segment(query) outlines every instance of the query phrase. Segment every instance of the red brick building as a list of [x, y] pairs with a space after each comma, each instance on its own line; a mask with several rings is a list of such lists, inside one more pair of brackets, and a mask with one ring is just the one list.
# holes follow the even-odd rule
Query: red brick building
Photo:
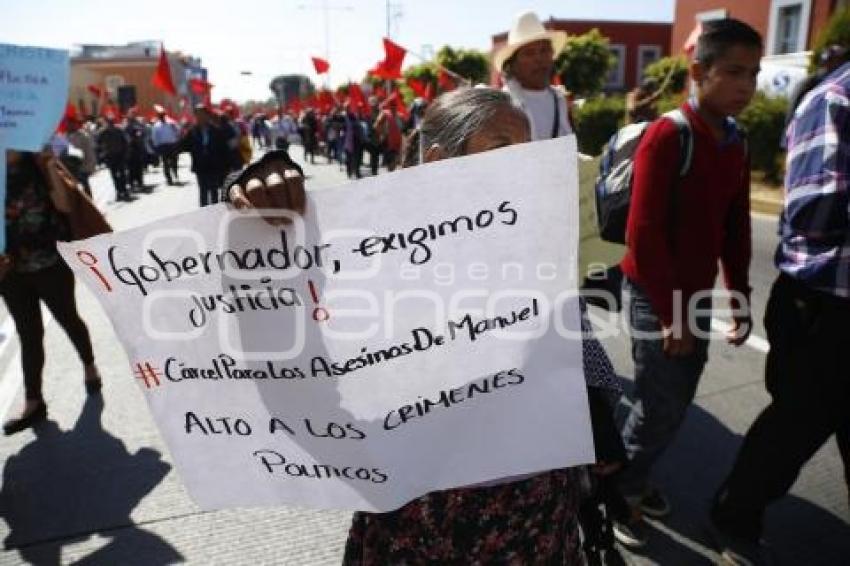
[[850, 4], [847, 0], [676, 0], [671, 49], [678, 52], [697, 22], [728, 17], [732, 17], [744, 21], [760, 32], [765, 42], [765, 56], [773, 56], [804, 52], [810, 49], [819, 31], [837, 9]]
[[[609, 74], [606, 89], [610, 91], [629, 90], [639, 83], [644, 68], [649, 64], [670, 54], [672, 24], [660, 22], [634, 22], [575, 20], [563, 20], [551, 18], [543, 24], [549, 30], [565, 31], [570, 35], [581, 35], [595, 28], [609, 40], [612, 53], [617, 57], [617, 63]], [[503, 32], [492, 36], [492, 53], [506, 43], [508, 32]], [[494, 69], [491, 73], [491, 84], [498, 84], [498, 71]]]

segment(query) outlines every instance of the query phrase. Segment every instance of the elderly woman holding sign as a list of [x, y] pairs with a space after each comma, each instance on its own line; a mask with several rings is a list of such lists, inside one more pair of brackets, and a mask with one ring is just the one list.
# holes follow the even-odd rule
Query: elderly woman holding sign
[[[344, 564], [449, 563], [487, 563], [509, 561], [517, 563], [583, 564], [579, 541], [578, 524], [583, 468], [555, 470], [473, 486], [430, 493], [390, 513], [355, 513], [347, 544]], [[403, 162], [405, 168], [420, 163], [477, 153], [530, 140], [529, 124], [524, 114], [513, 105], [507, 94], [490, 89], [465, 89], [443, 95], [427, 110], [416, 138], [409, 139]], [[264, 162], [242, 174], [228, 189], [228, 198], [239, 208], [282, 208], [302, 213], [305, 200], [302, 175], [282, 157]], [[600, 345], [591, 337], [584, 340], [584, 368], [589, 390], [615, 390], [613, 369]], [[611, 422], [606, 430], [617, 433]]]

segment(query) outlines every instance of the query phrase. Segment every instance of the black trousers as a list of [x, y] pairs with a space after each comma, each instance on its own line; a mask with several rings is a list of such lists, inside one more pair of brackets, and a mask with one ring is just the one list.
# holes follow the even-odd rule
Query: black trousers
[[175, 144], [163, 144], [156, 147], [156, 151], [161, 159], [162, 167], [167, 184], [170, 185], [174, 184], [178, 179], [178, 155], [172, 151]]
[[67, 334], [84, 364], [93, 363], [94, 357], [89, 333], [85, 324], [77, 312], [74, 291], [75, 280], [71, 271], [63, 261], [59, 260], [55, 265], [32, 273], [21, 273], [10, 271], [0, 283], [0, 292], [14, 321], [21, 345], [21, 353], [26, 400], [42, 400], [42, 371], [45, 357], [43, 343], [44, 329], [41, 314], [40, 301], [44, 302], [56, 320]]
[[131, 151], [128, 157], [127, 164], [128, 176], [129, 174], [128, 182], [130, 186], [141, 188], [144, 186], [143, 178], [144, 168], [144, 157], [142, 151]]
[[850, 319], [850, 300], [811, 290], [787, 275], [780, 275], [772, 289], [765, 317], [765, 326], [770, 345], [765, 372], [766, 387], [772, 399], [748, 430], [732, 471], [718, 492], [712, 514], [718, 525], [739, 536], [753, 540], [760, 538], [764, 512], [768, 504], [786, 494], [798, 476], [803, 466], [833, 434], [837, 434], [845, 458], [850, 414], [850, 365], [848, 359], [850, 336], [847, 326]]
[[200, 193], [200, 206], [205, 206], [209, 204], [216, 204], [219, 200], [219, 192], [227, 174], [226, 170], [221, 172], [196, 172]]
[[120, 158], [107, 157], [105, 161], [110, 172], [117, 196], [123, 196], [128, 194], [127, 179], [127, 169], [125, 160]]

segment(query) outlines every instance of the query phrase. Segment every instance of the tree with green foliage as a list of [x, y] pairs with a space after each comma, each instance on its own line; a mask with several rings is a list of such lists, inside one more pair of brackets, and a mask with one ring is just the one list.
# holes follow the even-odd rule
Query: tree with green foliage
[[763, 171], [768, 182], [777, 183], [782, 179], [783, 154], [779, 143], [783, 136], [785, 129], [785, 120], [788, 107], [788, 100], [784, 97], [771, 97], [759, 92], [753, 98], [750, 104], [738, 117], [738, 121], [746, 131], [752, 168]]
[[616, 64], [616, 57], [611, 53], [608, 39], [601, 34], [598, 29], [595, 28], [582, 35], [569, 37], [564, 48], [556, 57], [555, 68], [565, 88], [579, 97], [589, 97], [599, 93], [603, 90], [609, 70]]
[[644, 76], [655, 79], [660, 87], [667, 81], [666, 85], [662, 93], [663, 96], [669, 96], [678, 94], [685, 90], [688, 76], [688, 60], [683, 56], [678, 56], [674, 57], [664, 57], [647, 66], [644, 70]]
[[850, 48], [850, 6], [840, 10], [836, 11], [827, 24], [819, 33], [813, 47], [810, 62], [810, 70], [813, 71], [818, 67], [821, 55], [825, 48], [835, 44]]
[[437, 52], [436, 59], [437, 64], [463, 77], [468, 80], [473, 84], [483, 83], [485, 84], [489, 83], [489, 78], [490, 68], [488, 56], [480, 51], [473, 49], [455, 49], [449, 46], [444, 46]]
[[587, 99], [582, 105], [576, 107], [574, 116], [576, 124], [576, 132], [580, 152], [593, 156], [599, 155], [603, 147], [614, 133], [623, 125], [625, 110], [625, 98], [621, 95], [615, 96], [599, 96]]

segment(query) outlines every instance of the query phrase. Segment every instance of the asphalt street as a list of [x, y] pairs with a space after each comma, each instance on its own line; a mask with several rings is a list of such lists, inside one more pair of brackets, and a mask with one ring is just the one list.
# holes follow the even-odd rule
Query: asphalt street
[[[0, 439], [3, 476], [0, 492], [0, 536], [5, 541], [0, 564], [283, 564], [338, 564], [341, 558], [350, 514], [283, 507], [202, 512], [190, 501], [129, 370], [129, 365], [105, 315], [87, 290], [78, 286], [78, 306], [92, 333], [97, 358], [105, 383], [101, 402], [84, 395], [81, 366], [61, 329], [48, 319], [46, 338], [45, 396], [50, 409], [50, 421], [39, 429]], [[711, 343], [709, 364], [685, 425], [657, 468], [654, 480], [669, 493], [675, 513], [663, 522], [653, 522], [652, 537], [646, 552], [628, 557], [631, 564], [707, 564], [716, 558], [704, 528], [708, 500], [730, 466], [742, 434], [768, 400], [762, 383], [766, 343], [761, 322], [769, 288], [775, 276], [772, 259], [776, 243], [776, 218], [754, 215], [751, 277], [756, 328], [748, 344], [736, 349], [717, 339]], [[766, 534], [777, 564], [850, 565], [850, 513], [847, 489], [833, 440], [807, 465], [790, 495], [770, 509]], [[197, 208], [198, 187], [185, 159], [180, 170], [183, 187], [166, 187], [157, 168], [145, 177], [154, 190], [133, 203], [116, 203], [108, 174], [102, 170], [93, 178], [95, 197], [116, 229], [124, 229]], [[0, 315], [0, 417], [17, 410], [22, 401], [18, 343], [4, 311]], [[320, 158], [321, 165], [305, 165], [310, 191], [345, 183], [345, 172]], [[629, 342], [623, 335], [603, 339], [628, 390], [632, 373]]]

